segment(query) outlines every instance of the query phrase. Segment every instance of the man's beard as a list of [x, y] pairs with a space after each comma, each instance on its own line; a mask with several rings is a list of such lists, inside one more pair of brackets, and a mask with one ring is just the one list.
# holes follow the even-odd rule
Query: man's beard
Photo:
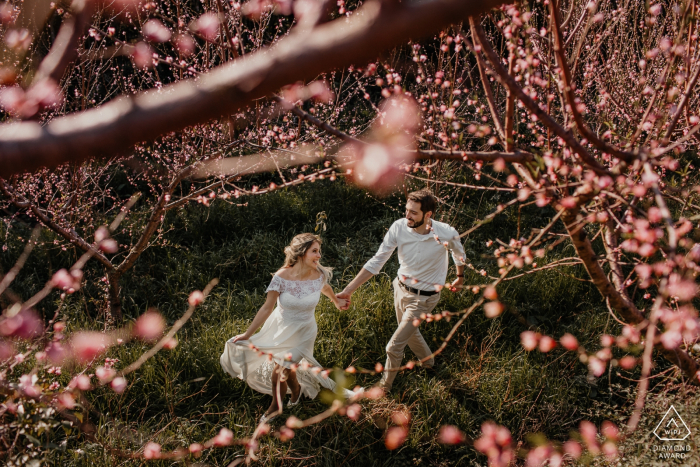
[[414, 221], [414, 223], [413, 225], [409, 225], [410, 228], [417, 228], [423, 225], [425, 221], [425, 216], [424, 214], [420, 221]]

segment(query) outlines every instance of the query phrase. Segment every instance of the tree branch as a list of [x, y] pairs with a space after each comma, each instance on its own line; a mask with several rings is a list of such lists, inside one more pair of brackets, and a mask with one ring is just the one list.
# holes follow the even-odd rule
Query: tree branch
[[0, 126], [0, 176], [35, 170], [41, 166], [54, 167], [69, 161], [77, 162], [98, 157], [102, 158], [122, 153], [138, 142], [152, 139], [159, 135], [222, 116], [247, 105], [254, 99], [270, 94], [289, 83], [312, 78], [323, 72], [372, 60], [379, 52], [401, 45], [409, 38], [417, 39], [433, 33], [437, 29], [480, 13], [500, 4], [503, 0], [433, 0], [424, 2], [403, 3], [392, 8], [383, 8], [378, 1], [367, 2], [349, 18], [343, 18], [318, 26], [307, 34], [289, 36], [279, 41], [274, 48], [263, 49], [214, 69], [197, 80], [184, 81], [129, 97], [124, 96], [98, 108], [59, 118], [42, 127], [38, 122], [14, 123]]

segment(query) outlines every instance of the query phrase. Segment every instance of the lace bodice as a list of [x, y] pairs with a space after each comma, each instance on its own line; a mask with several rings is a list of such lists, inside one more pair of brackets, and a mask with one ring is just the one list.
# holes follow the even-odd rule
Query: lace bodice
[[282, 318], [285, 320], [296, 321], [304, 321], [313, 320], [315, 308], [320, 298], [320, 293], [324, 284], [323, 275], [317, 279], [304, 281], [291, 281], [275, 275], [272, 280], [266, 291], [276, 291], [280, 293], [278, 304]]

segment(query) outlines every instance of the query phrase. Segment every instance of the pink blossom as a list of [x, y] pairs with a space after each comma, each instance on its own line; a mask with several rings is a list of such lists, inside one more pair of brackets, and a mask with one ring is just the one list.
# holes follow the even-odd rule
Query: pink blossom
[[496, 288], [491, 285], [489, 285], [485, 288], [484, 293], [484, 297], [490, 300], [495, 300], [498, 298], [498, 294], [496, 290]]
[[280, 428], [279, 433], [279, 437], [280, 441], [285, 442], [290, 440], [294, 438], [295, 434], [293, 430], [285, 426], [284, 426]]
[[87, 391], [93, 388], [90, 382], [90, 378], [84, 374], [80, 374], [75, 376], [72, 380], [69, 385], [70, 388], [74, 389], [76, 388], [82, 391]]
[[106, 350], [109, 346], [113, 345], [112, 339], [105, 334], [99, 332], [89, 331], [82, 331], [74, 334], [71, 340], [71, 345], [73, 353], [78, 360], [83, 363], [86, 363], [91, 361]]
[[553, 448], [549, 445], [542, 445], [530, 450], [527, 456], [526, 463], [527, 467], [541, 467], [549, 458]]
[[145, 459], [156, 459], [160, 458], [161, 454], [161, 445], [153, 442], [150, 442], [145, 445], [143, 455]]
[[555, 340], [549, 336], [544, 335], [546, 336], [542, 336], [539, 342], [539, 350], [544, 353], [547, 353], [555, 348], [557, 344]]
[[591, 373], [597, 377], [600, 377], [605, 371], [607, 366], [605, 361], [595, 356], [588, 357], [588, 366]]
[[353, 421], [357, 421], [359, 418], [361, 411], [361, 407], [360, 405], [355, 403], [347, 407], [346, 412], [347, 417], [353, 420]]
[[163, 347], [163, 348], [167, 350], [171, 350], [178, 346], [178, 342], [177, 338], [173, 337], [170, 338], [164, 342]]
[[176, 48], [182, 57], [189, 57], [194, 53], [196, 44], [193, 38], [189, 34], [183, 33], [185, 34], [178, 34], [174, 39], [174, 44]]
[[494, 318], [500, 315], [504, 311], [505, 307], [501, 302], [497, 301], [493, 301], [487, 303], [483, 305], [485, 316], [488, 318]]
[[632, 356], [628, 355], [624, 357], [622, 357], [619, 361], [619, 363], [620, 367], [626, 370], [631, 370], [636, 364], [636, 358]]
[[196, 32], [209, 42], [215, 42], [218, 36], [219, 30], [219, 23], [220, 23], [218, 15], [211, 13], [206, 13], [193, 22], [191, 29]]
[[296, 429], [301, 428], [303, 427], [303, 423], [301, 420], [294, 416], [290, 416], [286, 421], [285, 425], [289, 428], [292, 429]]
[[199, 443], [193, 443], [188, 447], [188, 451], [196, 457], [200, 456], [203, 449], [203, 446]]
[[111, 381], [110, 385], [113, 390], [118, 394], [122, 394], [126, 388], [128, 383], [126, 379], [122, 377], [116, 377]]
[[605, 455], [608, 459], [614, 459], [618, 457], [619, 457], [619, 453], [617, 445], [614, 442], [608, 441], [602, 445], [602, 450]]
[[669, 295], [677, 297], [682, 301], [690, 301], [696, 296], [698, 291], [697, 286], [693, 280], [683, 278], [683, 277], [675, 273], [670, 276], [667, 290]]
[[619, 438], [619, 428], [612, 422], [605, 420], [601, 427], [601, 433], [607, 438], [616, 442]]
[[153, 341], [162, 336], [166, 324], [164, 319], [161, 314], [154, 309], [149, 309], [135, 321], [132, 333], [136, 337], [148, 341]]
[[369, 399], [378, 399], [384, 396], [384, 390], [380, 387], [375, 386], [364, 392], [365, 397]]
[[134, 47], [132, 51], [131, 56], [136, 66], [143, 69], [153, 67], [153, 55], [154, 51], [151, 46], [144, 42], [138, 42]]
[[407, 413], [402, 411], [397, 411], [393, 413], [392, 412], [391, 418], [393, 423], [394, 423], [401, 426], [407, 426], [410, 422], [410, 414]]
[[541, 335], [532, 331], [525, 331], [520, 334], [521, 342], [525, 350], [530, 351], [534, 350], [537, 346], [539, 342]]
[[95, 371], [95, 374], [103, 385], [113, 380], [116, 375], [116, 371], [114, 369], [102, 366], [98, 366]]
[[585, 442], [588, 449], [593, 455], [597, 455], [600, 451], [600, 449], [596, 438], [597, 434], [597, 430], [594, 424], [585, 420], [580, 423], [579, 429], [581, 436]]
[[563, 451], [567, 454], [576, 459], [580, 458], [582, 451], [582, 447], [577, 441], [569, 440], [563, 444]]
[[196, 306], [200, 305], [203, 301], [204, 300], [204, 296], [202, 292], [198, 290], [194, 290], [190, 295], [188, 299], [188, 302], [190, 306]]
[[613, 345], [615, 340], [614, 337], [608, 334], [602, 334], [600, 340], [601, 338], [601, 345], [605, 347], [609, 347]]
[[57, 396], [57, 401], [59, 409], [64, 410], [71, 410], [75, 407], [76, 403], [73, 395], [67, 392], [63, 392]]
[[23, 51], [28, 49], [31, 44], [32, 40], [32, 36], [29, 30], [25, 28], [19, 29], [11, 29], [5, 33], [5, 43], [12, 49], [19, 51]]
[[560, 338], [560, 342], [562, 346], [566, 349], [570, 351], [574, 351], [578, 349], [579, 344], [575, 336], [571, 334], [567, 333]]
[[456, 427], [452, 425], [443, 425], [440, 429], [438, 437], [439, 442], [445, 444], [454, 445], [463, 443], [465, 439], [464, 433]]
[[171, 37], [172, 33], [163, 23], [156, 19], [151, 19], [145, 23], [142, 29], [142, 33], [145, 38], [150, 41], [155, 42], [167, 42]]
[[70, 358], [71, 356], [70, 350], [68, 349], [59, 342], [54, 341], [49, 344], [45, 351], [48, 358], [51, 363], [55, 365], [59, 365], [63, 364], [66, 360]]
[[388, 450], [394, 450], [401, 446], [405, 442], [408, 432], [407, 428], [403, 426], [398, 426], [394, 427], [391, 427], [387, 432], [385, 440], [385, 445]]
[[226, 428], [222, 428], [217, 435], [212, 439], [214, 446], [221, 447], [228, 446], [233, 443], [233, 432]]
[[31, 309], [23, 309], [13, 316], [8, 316], [5, 314], [5, 318], [0, 320], [0, 335], [7, 336], [15, 336], [25, 340], [33, 339], [41, 335], [43, 331], [43, 323], [36, 312]]
[[[118, 244], [116, 240], [108, 238], [99, 243], [99, 247], [101, 251], [112, 254], [118, 252]], [[137, 65], [141, 66], [137, 60]], [[136, 62], [136, 60], [138, 59], [134, 58]], [[137, 46], [138, 48], [138, 43]]]

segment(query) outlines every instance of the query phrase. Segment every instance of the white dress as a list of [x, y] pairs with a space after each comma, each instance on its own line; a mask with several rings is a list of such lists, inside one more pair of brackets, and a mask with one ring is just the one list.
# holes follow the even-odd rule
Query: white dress
[[[275, 275], [266, 291], [278, 291], [279, 295], [277, 306], [267, 319], [260, 332], [254, 335], [248, 340], [233, 343], [231, 339], [227, 341], [220, 362], [226, 372], [247, 382], [250, 387], [261, 393], [272, 395], [272, 374], [275, 363], [288, 368], [298, 364], [296, 372], [297, 379], [301, 386], [301, 393], [312, 399], [316, 397], [321, 388], [335, 390], [335, 382], [325, 373], [319, 371], [322, 365], [313, 358], [313, 351], [317, 330], [317, 324], [315, 320], [315, 308], [320, 299], [321, 290], [325, 283], [323, 273], [317, 280], [297, 281], [287, 280]], [[291, 389], [287, 388], [287, 393], [291, 394]], [[352, 393], [345, 391], [347, 395]]]

